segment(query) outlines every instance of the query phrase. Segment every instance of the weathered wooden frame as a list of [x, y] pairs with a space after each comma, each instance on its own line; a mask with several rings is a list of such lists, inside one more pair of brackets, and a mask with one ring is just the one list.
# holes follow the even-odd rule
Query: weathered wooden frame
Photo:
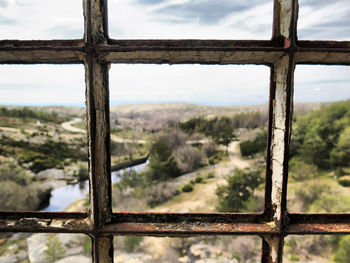
[[[34, 232], [81, 233], [89, 235], [93, 242], [92, 262], [113, 262], [113, 235], [131, 235], [172, 236], [176, 237], [200, 235], [259, 235], [263, 238], [262, 255], [262, 262], [282, 262], [284, 236], [291, 234], [350, 234], [350, 214], [289, 214], [286, 208], [288, 169], [288, 154], [293, 106], [293, 75], [296, 64], [325, 64], [350, 65], [350, 41], [297, 41], [298, 0], [274, 0], [273, 33], [270, 41], [222, 40], [113, 40], [108, 37], [107, 20], [107, 0], [83, 0], [85, 27], [84, 39], [78, 40], [27, 41], [13, 40], [0, 40], [0, 64], [73, 63], [85, 64], [89, 157], [90, 189], [90, 207], [88, 213], [42, 212], [0, 212], [0, 232]], [[170, 213], [112, 213], [111, 198], [109, 105], [108, 72], [110, 63], [205, 64], [255, 64], [266, 65], [271, 68], [269, 109], [269, 124], [265, 195], [265, 210], [261, 213], [242, 214], [234, 213], [195, 213], [182, 214]]]

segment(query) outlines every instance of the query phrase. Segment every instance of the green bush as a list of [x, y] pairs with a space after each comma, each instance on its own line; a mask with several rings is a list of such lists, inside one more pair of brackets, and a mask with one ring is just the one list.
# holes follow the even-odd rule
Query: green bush
[[143, 240], [143, 237], [141, 236], [126, 236], [124, 239], [124, 248], [126, 251], [126, 252], [130, 253], [134, 251], [136, 247], [140, 246], [140, 244]]
[[214, 178], [215, 176], [214, 172], [211, 172], [207, 174], [207, 178], [210, 179], [210, 178]]
[[0, 181], [11, 181], [23, 186], [28, 185], [32, 180], [26, 173], [26, 171], [20, 166], [13, 162], [2, 162], [4, 163], [0, 163]]
[[289, 258], [289, 260], [295, 262], [300, 260], [298, 256], [299, 255], [293, 254], [291, 254]]
[[83, 181], [89, 179], [89, 175], [87, 166], [85, 165], [80, 165], [79, 168], [77, 175], [79, 181]]
[[195, 179], [195, 183], [202, 183], [203, 181], [203, 177], [199, 176], [198, 175]]
[[191, 184], [187, 184], [183, 186], [182, 191], [185, 192], [192, 192], [193, 190], [193, 186]]
[[346, 263], [350, 262], [350, 236], [347, 235], [342, 237], [339, 243], [338, 249], [334, 255], [334, 261], [338, 263]]
[[251, 171], [235, 169], [234, 175], [230, 176], [226, 178], [227, 185], [218, 186], [216, 190], [216, 194], [219, 199], [219, 204], [217, 208], [218, 212], [239, 212], [245, 209], [248, 200], [252, 197], [254, 193], [254, 189], [259, 186], [260, 183], [262, 183], [262, 178], [259, 170]]
[[167, 142], [164, 138], [160, 137], [152, 146], [150, 151], [149, 168], [146, 174], [148, 180], [152, 182], [155, 181], [165, 181], [175, 177], [179, 176], [181, 172], [173, 155], [173, 151], [170, 148]]
[[299, 160], [296, 158], [292, 158], [289, 162], [289, 177], [295, 181], [303, 181], [314, 178], [317, 174], [317, 168], [316, 166], [311, 164], [307, 164], [301, 160]]
[[66, 251], [58, 237], [57, 234], [49, 234], [49, 236], [48, 240], [45, 245], [46, 245], [46, 250], [45, 248], [44, 252], [46, 256], [46, 262], [50, 263], [54, 263], [55, 262], [59, 259], [62, 258], [63, 255]]
[[346, 176], [343, 176], [338, 179], [339, 184], [345, 187], [350, 187], [350, 175]]

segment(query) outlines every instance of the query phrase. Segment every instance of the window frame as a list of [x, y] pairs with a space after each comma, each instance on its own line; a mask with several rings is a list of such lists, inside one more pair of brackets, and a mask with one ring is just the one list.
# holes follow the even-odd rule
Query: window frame
[[[79, 63], [85, 66], [87, 117], [89, 156], [90, 196], [90, 205], [88, 213], [46, 212], [16, 212], [0, 211], [0, 232], [80, 233], [89, 235], [93, 242], [92, 257], [94, 262], [113, 262], [113, 235], [171, 236], [175, 237], [205, 235], [260, 235], [262, 239], [262, 262], [282, 262], [284, 237], [293, 234], [350, 234], [350, 214], [314, 214], [288, 213], [286, 206], [288, 171], [288, 158], [293, 108], [293, 87], [295, 64], [350, 65], [350, 41], [297, 41], [298, 0], [274, 0], [273, 31], [271, 40], [117, 40], [108, 38], [107, 15], [107, 0], [83, 0], [85, 36], [79, 40], [52, 40], [42, 41], [0, 40], [0, 64], [33, 64], [42, 63], [65, 64]], [[129, 213], [112, 213], [111, 186], [110, 144], [108, 71], [111, 63], [202, 64], [251, 64], [266, 65], [270, 67], [269, 119], [264, 211], [260, 213]]]

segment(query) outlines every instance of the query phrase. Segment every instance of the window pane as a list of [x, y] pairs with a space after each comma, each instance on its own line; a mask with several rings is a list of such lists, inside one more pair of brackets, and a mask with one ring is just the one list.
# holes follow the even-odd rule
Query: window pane
[[251, 262], [261, 262], [261, 238], [253, 236], [235, 236], [231, 237], [215, 236], [209, 236], [186, 238], [163, 238], [153, 237], [131, 236], [114, 237], [114, 247], [115, 245], [114, 262], [117, 263], [128, 262], [128, 260], [133, 259], [133, 262], [147, 262], [151, 263], [162, 262]]
[[317, 0], [304, 0], [300, 2], [298, 25], [298, 39], [324, 40], [328, 39], [331, 40], [350, 40], [350, 6], [348, 0], [321, 1]]
[[[269, 68], [262, 66], [157, 65], [128, 65], [118, 64], [111, 67], [110, 74], [111, 127], [111, 154], [114, 209], [118, 211], [196, 212], [253, 212], [262, 210], [264, 195], [264, 172], [267, 131], [267, 121]], [[135, 166], [134, 170], [127, 169], [117, 170], [130, 166]]]
[[18, 263], [31, 262], [55, 262], [59, 263], [70, 262], [91, 263], [91, 237], [80, 234], [67, 234], [45, 233], [38, 233], [34, 234], [30, 233], [0, 233], [0, 262], [14, 262]]
[[285, 238], [283, 261], [288, 263], [293, 262], [335, 262], [339, 263], [346, 262], [350, 262], [350, 235], [304, 235], [300, 236], [296, 235], [292, 235]]
[[0, 67], [0, 196], [0, 210], [42, 210], [46, 211], [79, 210], [87, 210], [86, 196], [88, 191], [87, 156], [87, 147], [85, 125], [83, 119], [85, 115], [84, 98], [84, 70], [82, 65], [59, 66], [55, 65], [8, 65]]
[[82, 0], [62, 0], [58, 1], [36, 0], [0, 0], [0, 39], [72, 39], [76, 38], [78, 39], [83, 37], [83, 17]]
[[123, 1], [109, 1], [109, 16], [110, 36], [119, 39], [194, 39], [198, 38], [205, 39], [270, 39], [271, 37], [273, 10], [273, 1], [269, 0], [238, 1], [218, 0], [214, 1], [202, 0], [193, 1], [187, 0], [181, 1], [159, 0], [154, 1], [140, 0], [125, 0]]
[[350, 80], [349, 67], [339, 66], [307, 66], [297, 65], [295, 73], [295, 99], [292, 137], [290, 150], [288, 196], [288, 210], [295, 212], [302, 212], [315, 213], [324, 212], [341, 213], [350, 211], [349, 185], [350, 171], [350, 91], [349, 86]]

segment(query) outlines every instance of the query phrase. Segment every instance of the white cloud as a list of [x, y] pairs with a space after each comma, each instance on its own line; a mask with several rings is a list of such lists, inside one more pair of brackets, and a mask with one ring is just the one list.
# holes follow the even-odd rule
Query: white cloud
[[[151, 5], [143, 5], [137, 4], [137, 0], [109, 1], [109, 2], [109, 18], [110, 36], [114, 38], [123, 39], [145, 38], [152, 39], [248, 39], [270, 39], [272, 32], [272, 23], [273, 11], [272, 2], [262, 5], [254, 6], [238, 15], [236, 13], [230, 17], [232, 21], [222, 18], [216, 24], [201, 23], [198, 18], [192, 17], [185, 17], [181, 14], [161, 13], [157, 11], [176, 4], [187, 3], [191, 1], [165, 1], [159, 4]], [[263, 28], [256, 29], [257, 24]], [[238, 10], [232, 9], [232, 13]], [[243, 24], [247, 27], [242, 28]], [[239, 21], [235, 20], [237, 16]]]
[[5, 20], [11, 21], [11, 23], [0, 23], [0, 39], [58, 39], [81, 38], [83, 37], [83, 17], [82, 0], [61, 0], [57, 1], [51, 0], [27, 0], [23, 1], [15, 0], [7, 0], [7, 5], [0, 6], [0, 17]]
[[[140, 0], [109, 0], [109, 21], [110, 35], [115, 38], [178, 39], [270, 39], [272, 29], [272, 0], [268, 2], [259, 0], [248, 6], [243, 2], [230, 1], [230, 9], [223, 10], [225, 0], [220, 0], [221, 6], [216, 10], [210, 10], [209, 6], [200, 10], [196, 9], [195, 3], [213, 3], [205, 0], [177, 0], [151, 1], [158, 4], [140, 4]], [[263, 103], [267, 101], [269, 71], [268, 67], [240, 66], [160, 65], [113, 65], [110, 73], [111, 79], [111, 101], [184, 101], [200, 103], [232, 104]], [[83, 17], [82, 0], [0, 0], [0, 39], [66, 39], [83, 37]], [[84, 100], [84, 69], [82, 65], [60, 66], [47, 65], [27, 66], [2, 65], [0, 69], [0, 103], [47, 104], [82, 104]], [[350, 6], [347, 0], [321, 1], [301, 1], [298, 28], [300, 35], [313, 39], [350, 39]], [[295, 76], [295, 101], [335, 100], [349, 98], [349, 67], [297, 66]], [[184, 4], [192, 7], [191, 11], [185, 14], [170, 8]], [[207, 13], [211, 11], [211, 20], [204, 21]]]

